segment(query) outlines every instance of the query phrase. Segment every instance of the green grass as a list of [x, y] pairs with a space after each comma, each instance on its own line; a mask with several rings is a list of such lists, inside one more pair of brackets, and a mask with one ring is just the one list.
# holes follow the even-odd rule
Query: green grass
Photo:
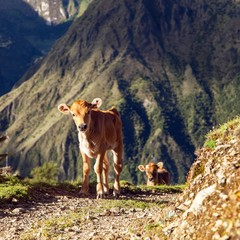
[[211, 139], [209, 139], [205, 142], [204, 146], [210, 148], [211, 149], [215, 149], [216, 147], [216, 141]]
[[105, 200], [100, 200], [100, 206], [101, 210], [102, 208], [107, 209], [116, 208], [133, 209], [133, 208], [138, 209], [146, 209], [154, 206], [157, 205], [159, 206], [159, 204], [151, 202], [147, 202], [138, 200], [132, 200], [128, 199], [128, 200], [123, 199], [119, 200], [115, 199], [113, 200], [107, 199], [103, 199]]
[[56, 163], [49, 161], [51, 162], [46, 162], [41, 166], [36, 167], [31, 171], [30, 175], [32, 178], [28, 180], [30, 184], [46, 183], [52, 185], [57, 185], [58, 177], [59, 173], [59, 169]]
[[133, 193], [144, 192], [164, 193], [178, 193], [182, 192], [185, 188], [186, 186], [185, 184], [177, 185], [160, 185], [152, 186], [142, 185], [138, 185], [136, 186], [126, 181], [121, 181], [120, 183], [122, 188], [124, 192], [126, 189], [131, 192], [132, 191]]
[[78, 17], [82, 16], [83, 14], [86, 10], [89, 4], [89, 1], [85, 0], [82, 0], [81, 5], [80, 3], [79, 10]]
[[[204, 148], [209, 148], [210, 151], [215, 150], [218, 145], [230, 144], [229, 143], [229, 141], [233, 140], [234, 136], [235, 136], [239, 135], [240, 131], [240, 117], [238, 116], [233, 119], [224, 124], [223, 124], [209, 132], [206, 136], [206, 140], [204, 144]], [[198, 175], [203, 173], [205, 169], [205, 165], [208, 160], [207, 158], [206, 158], [193, 167], [191, 169], [191, 177], [190, 181], [191, 181], [198, 176]], [[213, 159], [217, 161], [217, 158]]]
[[45, 181], [38, 181], [35, 179], [31, 179], [25, 178], [27, 179], [21, 180], [14, 176], [0, 176], [0, 203], [9, 202], [14, 198], [21, 200], [19, 199], [24, 199], [31, 198], [31, 192], [32, 192], [39, 189], [49, 191], [54, 190], [52, 191], [57, 190], [66, 192], [71, 191], [78, 191], [79, 187], [79, 183], [77, 182], [70, 182], [58, 183], [54, 181], [49, 181], [48, 183]]
[[232, 132], [236, 130], [239, 126], [240, 128], [240, 117], [237, 117], [232, 120], [222, 125], [221, 125], [216, 129], [214, 129], [207, 134], [206, 136], [206, 140], [204, 144], [205, 147], [210, 147], [208, 148], [214, 149], [216, 148], [217, 142], [222, 142], [220, 143], [226, 144], [231, 140], [232, 140], [233, 135]]
[[60, 239], [61, 235], [63, 235], [66, 228], [70, 228], [74, 226], [75, 225], [80, 225], [83, 220], [84, 222], [84, 217], [85, 215], [79, 212], [77, 212], [69, 211], [68, 213], [63, 215], [64, 216], [52, 217], [48, 219], [39, 221], [40, 222], [35, 223], [34, 227], [20, 235], [20, 239], [23, 240], [29, 240], [36, 239], [36, 236], [40, 237], [40, 239]]
[[3, 177], [1, 182], [0, 185], [0, 202], [5, 202], [10, 201], [14, 198], [19, 199], [26, 198], [28, 197], [28, 193], [29, 187], [21, 182], [20, 180], [15, 177]]
[[[0, 202], [10, 201], [14, 198], [19, 199], [31, 197], [29, 194], [29, 190], [33, 191], [38, 189], [47, 190], [52, 190], [56, 189], [61, 190], [66, 192], [69, 191], [79, 191], [80, 182], [72, 182], [74, 181], [68, 182], [60, 183], [53, 181], [48, 182], [37, 179], [28, 179], [20, 180], [16, 177], [12, 176], [6, 177], [1, 177], [0, 186]], [[140, 185], [136, 186], [126, 181], [121, 181], [122, 194], [129, 193], [133, 194], [144, 193], [179, 193], [183, 191], [186, 185], [161, 185], [152, 187], [144, 185]], [[112, 207], [121, 207], [123, 206], [141, 208], [146, 208], [149, 206], [145, 203], [140, 201], [122, 200], [121, 201], [115, 200], [103, 200], [108, 201], [108, 205]], [[96, 183], [90, 183], [90, 192], [95, 193]], [[111, 184], [109, 188], [112, 188]]]
[[182, 185], [162, 185], [152, 186], [154, 187], [150, 186], [141, 186], [141, 189], [152, 190], [158, 193], [179, 193], [181, 192], [185, 189], [186, 185], [184, 184], [180, 184]]

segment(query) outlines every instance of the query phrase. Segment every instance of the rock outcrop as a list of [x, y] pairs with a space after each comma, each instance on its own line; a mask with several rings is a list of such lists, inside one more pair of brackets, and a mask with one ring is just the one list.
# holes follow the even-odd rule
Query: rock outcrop
[[178, 199], [176, 206], [176, 211], [181, 211], [180, 217], [177, 217], [168, 227], [164, 229], [165, 233], [172, 239], [203, 239], [207, 240], [228, 239], [240, 239], [240, 150], [240, 117], [222, 126], [218, 129], [213, 131], [209, 134], [204, 147], [197, 152], [197, 158], [190, 170], [188, 181], [188, 187]]
[[88, 5], [92, 0], [65, 0], [67, 1], [61, 0], [23, 0], [27, 3], [32, 6], [33, 9], [46, 21], [48, 25], [55, 25], [63, 22], [70, 18], [80, 15], [85, 11]]
[[36, 12], [46, 20], [47, 24], [51, 25], [52, 24], [56, 24], [62, 22], [67, 18], [65, 10], [62, 3], [62, 0], [23, 0], [27, 3], [31, 5]]

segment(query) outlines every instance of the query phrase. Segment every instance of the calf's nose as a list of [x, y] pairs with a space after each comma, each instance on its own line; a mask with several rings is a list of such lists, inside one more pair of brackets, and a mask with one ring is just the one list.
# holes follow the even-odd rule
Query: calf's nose
[[87, 124], [83, 123], [84, 124], [80, 124], [78, 127], [80, 131], [85, 131], [87, 128]]

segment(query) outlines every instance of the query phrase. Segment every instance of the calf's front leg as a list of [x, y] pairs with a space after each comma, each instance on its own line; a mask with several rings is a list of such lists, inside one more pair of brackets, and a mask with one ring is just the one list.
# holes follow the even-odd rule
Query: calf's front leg
[[90, 164], [90, 159], [86, 154], [81, 151], [81, 153], [83, 161], [83, 180], [82, 187], [80, 191], [80, 195], [87, 196], [88, 196], [89, 192], [89, 175], [91, 167]]
[[103, 190], [103, 182], [102, 178], [103, 166], [103, 162], [105, 154], [98, 154], [94, 167], [95, 172], [97, 176], [97, 184], [96, 188], [97, 194], [97, 199], [99, 198], [103, 198], [104, 191]]

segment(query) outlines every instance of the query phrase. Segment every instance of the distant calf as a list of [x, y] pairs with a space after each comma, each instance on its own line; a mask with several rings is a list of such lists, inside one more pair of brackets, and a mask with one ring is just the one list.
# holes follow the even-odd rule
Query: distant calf
[[170, 173], [164, 168], [163, 167], [163, 162], [159, 162], [156, 164], [151, 162], [146, 165], [139, 165], [138, 168], [140, 171], [145, 172], [146, 172], [147, 178], [147, 185], [150, 186], [165, 184], [170, 184]]
[[116, 174], [113, 194], [117, 197], [120, 193], [120, 174], [122, 170], [123, 161], [122, 158], [123, 151], [122, 128], [122, 124], [119, 112], [114, 108], [104, 111], [98, 109], [102, 103], [101, 98], [95, 98], [91, 103], [81, 100], [76, 101], [70, 106], [61, 103], [58, 107], [59, 111], [65, 114], [71, 114], [76, 125], [78, 131], [79, 145], [83, 161], [83, 181], [82, 188], [80, 193], [86, 195], [88, 194], [89, 186], [90, 160], [92, 158], [97, 158], [94, 167], [97, 177], [97, 198], [103, 197], [103, 194], [108, 194], [109, 190], [108, 179], [109, 165], [109, 161], [107, 153], [108, 150], [112, 150], [114, 158], [114, 169]]
[[[1, 136], [0, 138], [0, 142], [4, 142], [6, 140], [10, 138], [7, 136]], [[7, 154], [0, 154], [0, 161], [4, 159], [9, 155]]]

